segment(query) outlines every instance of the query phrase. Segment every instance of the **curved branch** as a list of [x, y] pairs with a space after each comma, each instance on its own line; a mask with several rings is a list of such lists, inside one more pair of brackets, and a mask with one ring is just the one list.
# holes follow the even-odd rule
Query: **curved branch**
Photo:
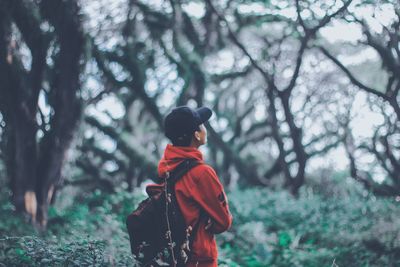
[[318, 46], [319, 50], [336, 65], [345, 73], [352, 83], [369, 93], [371, 93], [387, 101], [388, 100], [386, 95], [372, 88], [367, 86], [361, 82], [351, 73], [349, 69], [348, 69], [336, 58], [331, 54], [328, 50], [321, 46]]
[[[263, 69], [258, 63], [251, 55], [244, 46], [238, 39], [233, 31], [229, 25], [229, 23], [223, 15], [216, 9], [211, 0], [205, 0], [211, 9], [217, 16], [220, 21], [224, 23], [228, 31], [228, 34], [230, 38], [234, 43], [249, 59], [251, 63], [262, 75], [270, 86], [273, 85], [273, 80], [270, 74]], [[272, 86], [271, 89], [275, 88], [275, 86]]]

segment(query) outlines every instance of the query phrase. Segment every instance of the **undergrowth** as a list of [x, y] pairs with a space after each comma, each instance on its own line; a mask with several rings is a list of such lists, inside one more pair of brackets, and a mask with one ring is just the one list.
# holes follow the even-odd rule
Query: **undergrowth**
[[[234, 219], [234, 223], [231, 230], [216, 237], [219, 247], [219, 266], [305, 266], [309, 267], [334, 266], [400, 266], [400, 217], [399, 202], [391, 198], [377, 198], [344, 183], [339, 190], [333, 192], [317, 192], [310, 187], [305, 188], [297, 198], [284, 191], [274, 191], [258, 188], [252, 188], [233, 191], [228, 194], [230, 206]], [[145, 197], [141, 190], [130, 194], [122, 188], [114, 194], [104, 194], [99, 191], [76, 195], [69, 205], [56, 205], [50, 209], [48, 227], [46, 231], [38, 231], [21, 216], [15, 214], [7, 198], [1, 198], [0, 213], [0, 266], [135, 266], [130, 250], [125, 225], [126, 215], [133, 210], [138, 202]]]

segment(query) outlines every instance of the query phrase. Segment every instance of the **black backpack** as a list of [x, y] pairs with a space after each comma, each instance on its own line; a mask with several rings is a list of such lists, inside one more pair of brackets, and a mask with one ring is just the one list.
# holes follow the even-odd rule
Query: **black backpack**
[[188, 159], [179, 164], [165, 179], [159, 178], [160, 182], [165, 182], [163, 190], [155, 195], [149, 197], [140, 203], [137, 209], [132, 212], [127, 218], [126, 223], [130, 239], [131, 250], [136, 260], [140, 266], [184, 266], [189, 257], [190, 249], [193, 237], [197, 230], [198, 224], [192, 230], [191, 226], [187, 227], [183, 216], [176, 199], [174, 187], [176, 182], [186, 173], [192, 168], [198, 165], [198, 161], [192, 159]]

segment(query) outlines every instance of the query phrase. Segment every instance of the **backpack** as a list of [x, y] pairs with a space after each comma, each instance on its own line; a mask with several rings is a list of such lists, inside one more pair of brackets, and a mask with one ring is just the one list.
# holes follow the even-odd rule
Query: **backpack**
[[192, 168], [198, 165], [198, 161], [192, 159], [188, 159], [179, 164], [172, 172], [168, 173], [166, 178], [159, 178], [160, 182], [164, 182], [163, 190], [156, 194], [147, 198], [139, 204], [137, 209], [132, 212], [127, 218], [126, 223], [129, 235], [132, 254], [140, 266], [184, 266], [189, 257], [190, 249], [193, 237], [197, 230], [198, 224], [193, 228], [190, 226], [186, 227], [185, 221], [176, 199], [175, 192], [175, 183]]

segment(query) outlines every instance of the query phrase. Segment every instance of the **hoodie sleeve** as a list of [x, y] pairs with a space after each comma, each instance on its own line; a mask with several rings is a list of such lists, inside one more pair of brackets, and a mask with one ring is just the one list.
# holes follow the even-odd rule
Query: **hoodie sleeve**
[[229, 210], [228, 201], [222, 185], [219, 180], [217, 175], [213, 169], [209, 166], [205, 165], [201, 165], [197, 170], [195, 174], [196, 178], [195, 180], [196, 186], [192, 190], [192, 196], [197, 203], [199, 204], [212, 220], [212, 225], [210, 229], [211, 233], [217, 234], [225, 231], [229, 229], [232, 223], [232, 216]]

